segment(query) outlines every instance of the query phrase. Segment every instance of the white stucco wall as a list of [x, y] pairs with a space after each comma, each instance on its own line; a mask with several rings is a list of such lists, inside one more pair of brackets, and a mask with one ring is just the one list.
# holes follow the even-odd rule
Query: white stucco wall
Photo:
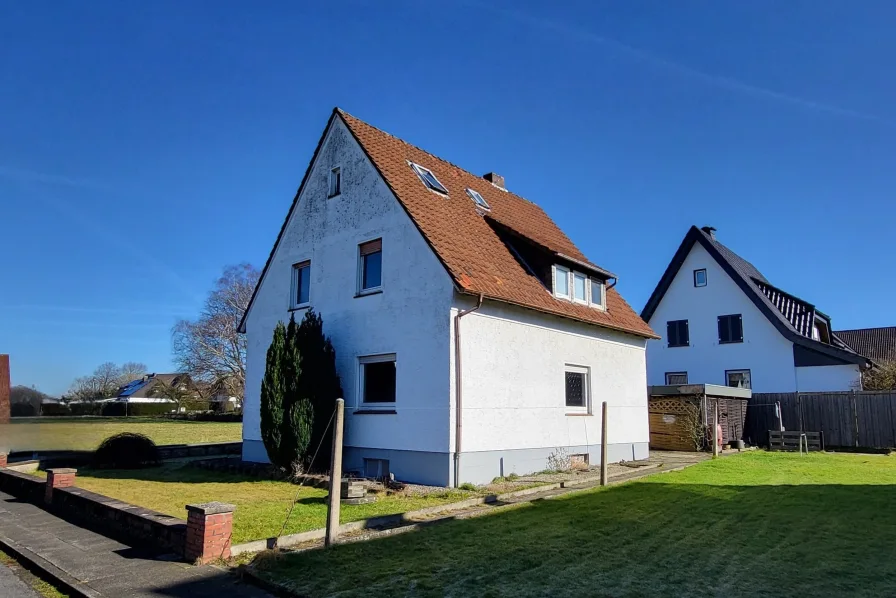
[[[646, 392], [645, 339], [508, 305], [486, 301], [480, 310], [463, 317], [461, 322], [463, 371], [463, 459], [471, 452], [578, 446], [599, 446], [601, 442], [600, 402], [608, 400], [608, 444], [645, 443], [649, 441]], [[592, 416], [570, 416], [565, 405], [565, 364], [590, 367]], [[457, 303], [461, 309], [470, 307], [473, 303], [464, 298]]]
[[[780, 333], [700, 244], [696, 242], [649, 322], [662, 339], [649, 341], [647, 351], [648, 382], [652, 385], [665, 384], [665, 372], [687, 371], [689, 383], [726, 384], [725, 370], [751, 369], [753, 392], [792, 392], [796, 390], [796, 375], [793, 363], [792, 343]], [[718, 315], [742, 314], [744, 343], [718, 344]], [[666, 322], [684, 319], [689, 321], [690, 347], [668, 347]], [[693, 283], [693, 271], [702, 268], [707, 269], [707, 286], [695, 287]]]
[[798, 391], [803, 392], [840, 391], [861, 390], [861, 371], [859, 365], [845, 365], [810, 367], [795, 367], [798, 383]]
[[[260, 387], [264, 372], [266, 353], [277, 321], [288, 321], [292, 264], [311, 259], [311, 306], [322, 315], [325, 333], [330, 336], [337, 353], [337, 363], [346, 402], [346, 445], [440, 452], [449, 451], [449, 321], [453, 290], [450, 278], [408, 216], [342, 123], [335, 119], [247, 318], [248, 342], [246, 396], [243, 433], [245, 441], [260, 441], [259, 413]], [[358, 403], [358, 356], [397, 353], [397, 415], [353, 415]], [[358, 244], [382, 236], [383, 258], [383, 293], [356, 298]], [[342, 194], [328, 200], [327, 185], [330, 168], [341, 165]], [[295, 315], [299, 321], [305, 310], [298, 310]]]

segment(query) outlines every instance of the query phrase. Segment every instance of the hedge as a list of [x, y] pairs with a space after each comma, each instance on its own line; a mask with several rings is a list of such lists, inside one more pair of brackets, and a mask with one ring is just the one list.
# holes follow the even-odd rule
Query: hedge
[[103, 416], [107, 417], [140, 416], [152, 416], [172, 413], [177, 408], [171, 403], [138, 403], [111, 402], [107, 403], [76, 403], [68, 405], [60, 404], [46, 404], [42, 406], [41, 415], [46, 416]]

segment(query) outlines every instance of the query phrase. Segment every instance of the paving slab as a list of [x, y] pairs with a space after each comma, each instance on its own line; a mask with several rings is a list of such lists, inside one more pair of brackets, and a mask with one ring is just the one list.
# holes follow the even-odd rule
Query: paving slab
[[22, 581], [11, 569], [0, 563], [0, 596], [7, 598], [40, 598], [36, 592]]
[[[269, 594], [254, 586], [242, 583], [225, 569], [209, 565], [198, 567], [174, 560], [172, 556], [138, 546], [129, 546], [61, 519], [34, 505], [0, 492], [0, 550], [5, 543], [14, 551], [48, 571], [75, 590], [73, 595], [94, 598], [130, 597], [139, 598], [180, 597], [207, 598], [222, 596], [238, 598], [270, 598]], [[0, 585], [0, 596], [17, 596]]]

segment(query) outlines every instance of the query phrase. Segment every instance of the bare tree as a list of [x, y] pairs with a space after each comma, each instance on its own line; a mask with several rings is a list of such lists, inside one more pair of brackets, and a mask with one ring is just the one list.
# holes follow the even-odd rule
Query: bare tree
[[147, 367], [145, 364], [138, 362], [126, 362], [120, 366], [119, 371], [120, 386], [140, 378], [147, 374]]
[[877, 363], [870, 369], [863, 371], [862, 376], [862, 389], [872, 391], [896, 390], [896, 360], [888, 360]]
[[226, 267], [209, 296], [197, 320], [180, 320], [172, 330], [174, 359], [180, 370], [190, 374], [194, 381], [200, 381], [224, 389], [229, 395], [240, 398], [244, 397], [245, 375], [246, 338], [237, 329], [259, 279], [259, 271], [247, 263]]
[[153, 386], [150, 393], [151, 397], [166, 399], [175, 403], [177, 408], [177, 413], [182, 410], [189, 411], [196, 407], [201, 398], [195, 386], [188, 377], [183, 377], [186, 379], [173, 381], [170, 385], [163, 381], [161, 381]]

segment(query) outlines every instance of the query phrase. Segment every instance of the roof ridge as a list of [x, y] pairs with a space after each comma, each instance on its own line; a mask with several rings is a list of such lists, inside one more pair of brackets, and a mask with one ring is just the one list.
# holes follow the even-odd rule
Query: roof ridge
[[847, 332], [864, 332], [868, 331], [889, 330], [896, 330], [896, 326], [880, 326], [876, 327], [860, 328], [847, 329], [835, 330], [834, 332], [835, 334]]

